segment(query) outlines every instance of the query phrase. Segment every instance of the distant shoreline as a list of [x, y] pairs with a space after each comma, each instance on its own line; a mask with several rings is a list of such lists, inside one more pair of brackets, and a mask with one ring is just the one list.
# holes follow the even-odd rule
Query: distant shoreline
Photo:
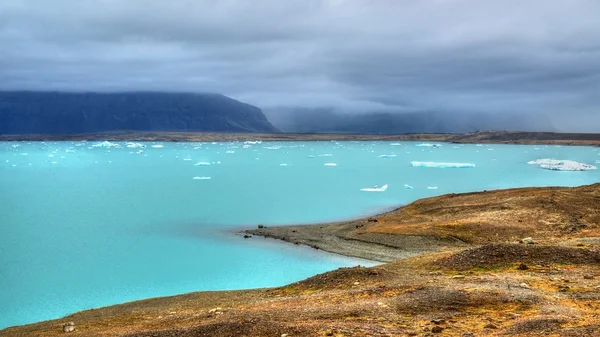
[[74, 134], [0, 134], [0, 141], [81, 141], [85, 140], [92, 141], [149, 141], [172, 142], [221, 142], [244, 141], [408, 141], [445, 142], [463, 144], [510, 144], [543, 145], [600, 146], [600, 133], [564, 133], [542, 132], [489, 131], [461, 134], [399, 134], [395, 135], [383, 134], [339, 134], [275, 133], [228, 133], [206, 132], [157, 132], [135, 131], [117, 131], [113, 132]]

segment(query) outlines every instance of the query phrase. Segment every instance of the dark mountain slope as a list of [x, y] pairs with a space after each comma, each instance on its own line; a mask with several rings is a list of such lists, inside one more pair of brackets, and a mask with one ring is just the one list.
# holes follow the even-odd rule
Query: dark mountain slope
[[0, 92], [0, 133], [8, 134], [29, 133], [56, 134], [68, 134], [125, 130], [148, 131], [200, 131], [223, 132], [279, 132], [270, 123], [259, 108], [235, 100], [219, 94], [165, 93], [141, 92], [117, 93], [74, 93], [52, 92]]

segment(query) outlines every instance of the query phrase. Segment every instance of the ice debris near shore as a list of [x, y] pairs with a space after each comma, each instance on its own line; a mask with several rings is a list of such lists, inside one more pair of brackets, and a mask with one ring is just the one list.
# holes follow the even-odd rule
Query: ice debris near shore
[[528, 164], [533, 165], [540, 165], [540, 168], [548, 170], [563, 171], [588, 171], [598, 169], [595, 166], [581, 163], [575, 161], [567, 160], [545, 159], [537, 159], [539, 160], [529, 161]]
[[126, 145], [127, 148], [145, 148], [146, 146], [144, 144], [132, 142], [128, 142]]
[[107, 141], [102, 141], [104, 142], [97, 143], [92, 145], [93, 148], [120, 148], [121, 146], [119, 144]]
[[417, 147], [425, 147], [438, 148], [443, 146], [440, 144], [425, 143], [421, 143], [421, 144], [414, 145]]
[[439, 168], [474, 168], [476, 164], [468, 163], [455, 163], [433, 162], [427, 162], [413, 161], [409, 164], [414, 167], [418, 167]]
[[378, 188], [378, 186], [377, 185], [371, 188], [362, 188], [361, 191], [372, 192], [383, 192], [387, 190], [388, 189], [388, 185], [386, 184]]

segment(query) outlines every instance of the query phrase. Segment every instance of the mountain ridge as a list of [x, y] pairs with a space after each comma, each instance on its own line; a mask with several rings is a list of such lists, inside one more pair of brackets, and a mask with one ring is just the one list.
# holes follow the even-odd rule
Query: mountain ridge
[[114, 93], [92, 92], [23, 91], [0, 91], [0, 134], [73, 134], [124, 130], [145, 131], [186, 131], [219, 132], [260, 132], [279, 133], [278, 129], [271, 124], [259, 108], [233, 99], [221, 94], [211, 93], [179, 93], [138, 91]]

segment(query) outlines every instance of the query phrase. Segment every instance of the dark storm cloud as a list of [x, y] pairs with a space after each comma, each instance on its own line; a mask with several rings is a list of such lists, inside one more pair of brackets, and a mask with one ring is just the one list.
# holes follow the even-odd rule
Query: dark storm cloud
[[220, 92], [260, 106], [334, 107], [341, 111], [413, 111], [432, 110], [454, 112], [468, 111], [542, 113], [553, 117], [577, 115], [580, 121], [568, 120], [571, 129], [588, 129], [596, 123], [600, 131], [597, 109], [600, 102], [600, 2], [593, 0], [559, 0], [555, 1], [501, 0], [495, 1], [455, 0], [404, 1], [398, 0], [264, 1], [130, 0], [2, 0], [0, 4], [0, 89], [104, 90], [152, 90]]

